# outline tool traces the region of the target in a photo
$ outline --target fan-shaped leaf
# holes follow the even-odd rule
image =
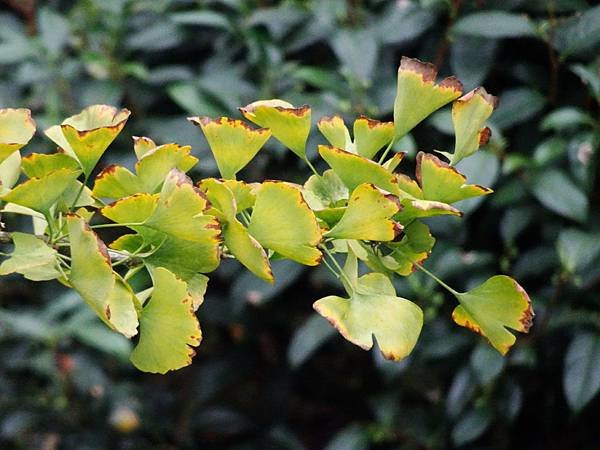
[[[322,238],[321,232],[315,216],[303,199],[299,188],[289,183],[269,181],[262,184],[258,191],[248,230],[250,234],[263,246],[299,263],[307,265],[318,265],[322,253],[316,248]]]
[[[133,351],[130,359],[137,368],[143,371],[163,374],[171,370],[175,370],[190,364],[195,353],[193,347],[199,346],[202,336],[198,321],[194,314],[192,303],[186,283],[178,279],[174,274],[163,268],[159,267],[153,271],[154,279],[154,290],[150,299],[144,307],[140,317],[140,341]]]
[[[30,141],[34,134],[36,129],[36,125],[31,116],[31,111],[27,109],[18,109],[6,108],[0,110],[0,164],[13,153],[26,145]]]
[[[325,236],[343,239],[382,241],[390,241],[396,238],[403,228],[390,218],[400,210],[400,204],[398,199],[390,195],[386,195],[371,184],[361,184],[351,194],[346,210],[340,220],[332,229],[325,233]]]
[[[459,80],[454,77],[448,77],[439,84],[435,84],[437,70],[434,65],[406,57],[402,57],[400,66],[398,70],[397,91],[394,106],[395,140],[399,139],[411,130],[419,123],[433,112],[446,104],[459,97],[462,93],[462,85]]]
[[[290,103],[276,99],[270,100],[253,102],[240,110],[244,117],[261,127],[270,129],[274,137],[291,150],[302,159],[306,160],[306,155],[305,148],[311,125],[311,110],[309,106],[305,105],[296,109]]]
[[[228,179],[235,179],[235,175],[252,160],[271,135],[271,131],[265,128],[253,129],[241,120],[235,120],[224,117],[215,120],[205,117],[193,117],[188,119],[201,128],[208,142],[222,177]]]
[[[6,275],[14,272],[21,274],[26,278],[33,281],[43,281],[55,279],[60,277],[61,273],[58,266],[57,252],[42,240],[33,235],[14,231],[11,235],[15,246],[10,258],[2,262],[0,266],[0,275]]]
[[[515,341],[515,337],[507,328],[527,333],[531,325],[534,315],[529,297],[520,285],[514,280],[508,276],[500,275],[489,279],[481,285],[465,293],[453,293],[461,304],[454,309],[452,316],[457,324],[468,328],[486,337],[492,346],[502,354],[506,354]]]
[[[356,153],[366,158],[372,159],[378,151],[384,146],[390,143],[394,137],[394,122],[382,122],[362,116],[355,121],[353,130]]]

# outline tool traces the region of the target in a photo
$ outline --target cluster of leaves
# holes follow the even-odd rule
[[[125,105],[135,113],[127,125],[132,134],[153,136],[157,141],[191,144],[202,162],[190,170],[194,179],[217,176],[203,137],[184,121],[185,114],[234,115],[236,106],[258,98],[282,97],[296,104],[311,103],[313,118],[341,111],[346,123],[361,114],[389,120],[396,81],[394,63],[402,53],[437,62],[441,72],[458,74],[467,91],[482,83],[500,97],[500,105],[488,122],[494,132],[488,145],[456,166],[471,182],[495,188],[496,195],[461,201],[462,221],[449,215],[424,219],[439,241],[426,266],[465,292],[499,271],[516,277],[530,293],[538,316],[530,332],[505,359],[449,322],[452,306],[422,272],[392,281],[399,296],[415,300],[424,311],[425,331],[409,358],[395,364],[347,345],[321,317],[310,314],[306,299],[324,297],[339,285],[322,264],[311,270],[282,258],[269,260],[277,283],[267,284],[226,257],[214,273],[200,317],[207,338],[195,364],[166,378],[140,376],[130,369],[131,341],[105,327],[73,290],[56,283],[28,283],[15,276],[0,277],[0,377],[0,444],[9,447],[117,448],[171,446],[221,448],[383,448],[594,448],[599,383],[598,218],[598,6],[587,0],[522,0],[474,2],[369,0],[287,1],[190,0],[44,1],[6,1],[0,4],[0,105],[23,105],[33,110],[42,130],[88,105],[103,102]],[[416,149],[452,148],[453,130],[450,109],[441,109],[404,137],[397,147],[407,153],[399,169],[407,174],[415,164]],[[304,168],[271,138],[242,173],[244,179],[284,178],[303,183]],[[136,159],[126,139],[119,138],[111,145],[110,159],[132,168]],[[320,133],[310,133],[306,155],[321,173],[327,167],[317,153]],[[9,230],[30,226],[24,216],[3,214]],[[27,149],[47,148],[37,136]],[[112,229],[101,231],[106,243],[114,239]]]
[[[239,119],[197,117],[189,119],[203,130],[222,177],[202,179],[195,187],[186,173],[198,160],[190,155],[191,148],[173,144],[157,145],[149,138],[135,138],[136,174],[122,166],[110,165],[97,176],[91,191],[86,185],[100,158],[125,125],[131,112],[103,105],[91,106],[44,132],[60,149],[54,154],[33,153],[21,160],[20,150],[36,132],[29,110],[1,109],[0,174],[4,212],[31,215],[36,234],[10,233],[15,249],[0,267],[0,274],[18,273],[35,282],[55,279],[76,290],[106,325],[129,338],[141,334],[130,359],[140,370],[163,373],[188,365],[202,335],[194,313],[203,301],[209,274],[217,268],[222,257],[231,256],[260,278],[274,283],[270,259],[285,258],[313,267],[322,261],[343,284],[349,297],[328,296],[315,302],[314,309],[334,325],[346,339],[365,349],[371,349],[374,337],[385,358],[398,361],[412,353],[423,324],[423,311],[414,303],[398,296],[390,279],[395,273],[407,277],[418,268],[429,274],[421,265],[436,242],[422,219],[442,215],[462,215],[451,203],[491,193],[491,189],[469,184],[461,173],[432,154],[418,153],[415,179],[394,172],[405,154],[399,152],[387,157],[394,144],[430,114],[454,100],[452,114],[456,138],[454,153],[444,153],[454,164],[476,152],[491,136],[485,125],[497,102],[480,87],[462,96],[462,84],[452,76],[436,84],[437,70],[430,64],[403,57],[399,70],[393,122],[381,122],[362,116],[354,122],[352,140],[341,116],[321,118],[317,126],[331,145],[319,145],[319,154],[331,168],[320,175],[306,157],[306,144],[311,126],[311,109],[308,105],[298,108],[282,100],[258,101],[240,109],[244,117],[263,128],[254,129]],[[508,276],[494,276],[469,292],[459,293],[431,274],[460,301],[452,315],[454,321],[483,335],[503,356],[516,340],[508,328],[527,333],[534,317],[528,295]],[[248,164],[271,136],[308,163],[314,173],[303,186],[277,181],[250,184],[236,179],[236,174]],[[93,229],[119,226],[134,231],[111,242],[110,251]],[[90,226],[97,212],[113,222]],[[373,271],[358,277],[358,259]],[[347,254],[343,269],[334,253]],[[28,179],[17,185],[21,169]],[[378,162],[373,160],[385,146]]]

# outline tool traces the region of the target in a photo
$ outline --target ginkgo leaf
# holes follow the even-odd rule
[[[146,151],[135,166],[135,175],[122,166],[112,165],[104,169],[97,177],[94,186],[93,192],[97,197],[114,198],[120,198],[138,193],[156,193],[160,189],[165,178],[172,169],[177,169],[185,173],[197,163],[198,159],[190,155],[191,146],[180,146],[174,143],[158,146]]]
[[[390,258],[386,258],[384,262],[387,268],[402,276],[407,276],[416,270],[415,264],[420,264],[427,259],[435,243],[435,239],[431,234],[428,226],[419,221],[414,221],[404,228],[404,234],[399,243],[388,243],[387,245],[392,251]],[[391,257],[393,262],[389,261]]]
[[[235,179],[235,175],[252,160],[271,135],[271,131],[265,128],[254,129],[241,120],[235,120],[223,117],[214,120],[206,117],[190,117],[190,121],[201,128],[208,142],[222,177],[228,179]]]
[[[21,172],[21,167],[22,159],[19,151],[15,151],[0,163],[0,196],[8,192],[19,180]]]
[[[378,164],[371,160],[334,147],[319,145],[318,150],[321,156],[340,178],[349,189],[353,190],[359,185],[365,183],[369,183],[389,192],[396,195],[401,194],[394,175]]]
[[[310,207],[314,210],[322,210],[331,207],[345,205],[349,195],[348,189],[339,177],[332,169],[328,169],[321,175],[312,175],[305,183],[303,187],[303,196]]]
[[[421,309],[411,301],[397,296],[391,282],[385,275],[378,273],[370,273],[357,279],[355,290],[349,293],[349,298],[344,298],[337,296],[329,296],[316,301],[313,306],[315,310],[335,327],[345,339],[366,350],[372,349],[373,344],[373,337],[377,340],[377,344],[386,359],[398,361],[410,354],[418,339],[423,324],[423,314]]]
[[[397,91],[394,106],[395,140],[398,140],[411,130],[424,119],[439,108],[456,99],[462,94],[462,85],[459,80],[454,77],[448,77],[439,84],[435,83],[437,70],[433,64],[406,57],[402,57],[400,66],[398,70]]]
[[[453,293],[461,304],[454,309],[452,316],[456,323],[484,336],[496,350],[505,355],[517,338],[507,329],[527,333],[532,324],[534,315],[529,297],[523,288],[514,280],[508,276],[498,275],[489,279],[479,286],[464,293]]]
[[[317,127],[330,144],[334,147],[340,148],[350,152],[355,153],[352,140],[342,117],[338,115],[328,117],[322,117],[317,123]]]
[[[354,123],[353,131],[355,148],[357,153],[362,156],[369,159],[373,158],[384,146],[389,144],[394,137],[394,122],[383,122],[369,118],[361,115]]]
[[[122,130],[130,115],[130,111],[123,109],[119,110],[114,107],[106,105],[94,105],[86,108],[79,113],[64,120],[61,125],[53,126],[46,130],[45,134],[67,153],[78,160],[85,175],[89,176],[104,152]]]
[[[152,139],[147,137],[142,137],[134,136],[132,137],[134,144],[134,151],[138,159],[142,159],[143,156],[151,150],[157,147],[157,145]]]
[[[383,241],[390,241],[396,238],[403,228],[390,218],[400,210],[400,204],[397,198],[391,195],[386,195],[374,186],[370,184],[361,184],[351,194],[346,210],[337,224],[323,236],[344,239]]]
[[[451,165],[454,166],[462,159],[469,156],[477,151],[480,146],[486,144],[490,138],[491,132],[489,128],[483,125],[497,106],[498,98],[488,94],[484,88],[480,87],[473,90],[456,100],[452,106],[452,118],[455,134],[455,145],[454,152],[451,158]]]
[[[254,205],[256,198],[255,191],[259,183],[249,184],[242,181],[234,180],[222,180],[225,185],[230,189],[233,194],[237,206],[238,212],[240,212],[250,208]]]
[[[287,102],[277,99],[253,102],[240,110],[244,117],[259,126],[270,129],[274,137],[291,150],[302,159],[306,160],[306,155],[305,148],[311,125],[311,108],[307,105],[297,108]]]
[[[30,178],[39,178],[49,174],[51,172],[60,169],[69,169],[73,171],[79,171],[79,165],[77,161],[66,154],[62,153],[46,154],[33,153],[23,158],[22,163],[22,171]]]
[[[487,195],[493,192],[491,189],[477,185],[472,185],[466,184],[466,177],[454,168],[443,162],[434,155],[421,152],[417,155],[416,176],[422,190],[424,200],[438,201],[449,204],[465,199],[483,195]]]
[[[0,110],[0,164],[12,154],[26,145],[30,141],[34,134],[36,129],[36,125],[31,116],[31,111],[27,109],[19,109],[5,108]]]
[[[403,225],[407,225],[416,219],[446,215],[461,217],[463,213],[453,206],[442,202],[426,200],[406,198],[400,200],[402,209],[392,218]]]
[[[57,252],[42,240],[33,235],[19,232],[12,232],[11,236],[14,243],[14,251],[11,253],[10,258],[2,262],[0,266],[0,275],[6,275],[14,272],[21,274],[26,278],[33,281],[45,281],[55,279],[60,277],[61,273],[58,267],[58,263]]]
[[[163,374],[171,370],[175,370],[191,364],[195,352],[193,347],[197,347],[200,343],[202,336],[198,321],[192,307],[192,300],[189,294],[187,285],[166,269],[159,267],[153,271],[154,281],[154,289],[151,297],[142,310],[140,318],[140,338],[130,357],[131,362],[141,371]]]
[[[131,288],[113,272],[107,248],[84,220],[74,215],[67,215],[67,221],[71,247],[71,269],[68,279],[72,286],[99,317],[110,327],[130,338],[137,333],[138,320],[134,304],[136,300]]]
[[[39,178],[32,178],[20,184],[6,194],[0,197],[1,200],[29,208],[43,214],[47,214],[51,208],[65,191],[76,180],[81,171],[66,168],[53,171]]]
[[[191,180],[174,168],[168,175],[163,185],[160,195],[140,194],[120,200],[102,209],[102,214],[115,222],[125,224],[144,237],[146,244],[157,249],[149,256],[144,258],[144,262],[151,267],[165,267],[184,280],[188,280],[198,272],[205,273],[212,271],[218,266],[220,259],[221,232],[219,223],[215,217],[205,213],[208,203],[205,195],[192,185]]]
[[[222,222],[223,237],[225,245],[231,253],[235,256],[237,260],[257,276],[271,283],[274,282],[273,274],[269,262],[267,254],[255,238],[251,236],[246,228],[236,217],[237,213],[237,205],[233,194],[226,184],[218,180],[212,179],[204,179],[200,186],[205,193],[211,203],[211,211],[216,210],[214,213]]]
[[[314,214],[303,199],[300,189],[294,185],[282,182],[269,181],[263,183],[257,192],[256,201],[252,213],[248,231],[263,247],[270,249],[290,259],[306,265],[317,265],[320,261],[322,253],[316,248],[322,238],[321,231]]]

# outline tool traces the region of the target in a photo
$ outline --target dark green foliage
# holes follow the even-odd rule
[[[600,8],[585,0],[475,1],[249,1],[131,0],[78,2],[52,1],[6,1],[0,8],[0,107],[15,105],[31,108],[41,130],[93,103],[121,104],[134,112],[127,134],[150,135],[158,141],[190,144],[201,161],[196,178],[216,174],[207,144],[183,118],[187,115],[236,115],[235,108],[257,98],[282,98],[294,104],[311,103],[314,118],[342,111],[348,124],[360,113],[390,120],[398,61],[401,54],[435,62],[441,75],[458,74],[468,91],[481,83],[501,101],[491,120],[493,136],[486,150],[457,165],[470,181],[495,188],[493,197],[463,201],[464,221],[431,218],[430,227],[440,242],[427,264],[460,290],[471,289],[496,272],[515,276],[528,291],[538,315],[528,337],[519,340],[506,360],[447,319],[454,303],[421,275],[396,282],[398,295],[414,299],[424,309],[427,329],[410,358],[395,364],[376,353],[360,352],[337,335],[317,326],[309,303],[337,285],[326,270],[307,270],[286,260],[272,264],[278,284],[273,287],[225,262],[211,281],[201,318],[206,339],[193,366],[166,377],[136,373],[128,363],[129,341],[108,331],[77,297],[53,283],[41,284],[4,276],[0,281],[0,448],[45,448],[420,449],[463,448],[592,449],[597,447],[600,311],[599,189],[598,180],[600,73]],[[401,142],[412,162],[418,150],[432,151],[433,142],[452,149],[450,113],[442,109]],[[279,171],[277,178],[303,180],[304,167],[271,140],[274,151],[262,152],[242,173],[246,179],[263,179],[266,169]],[[122,164],[134,166],[129,142],[119,137],[110,160],[122,152]],[[30,149],[41,152],[43,139],[37,135]]]

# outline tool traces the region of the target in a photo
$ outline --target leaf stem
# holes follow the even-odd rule
[[[320,176],[316,169],[307,157],[305,160],[305,161],[311,170],[316,176]]]
[[[72,210],[74,209],[89,179],[89,175],[85,175],[84,180],[76,196],[69,209]]]
[[[433,273],[426,269],[420,264],[418,262],[412,261],[415,266],[420,270],[436,281],[436,282],[451,293],[456,296],[460,295],[460,293],[455,290],[448,285],[435,275]]]
[[[108,223],[106,224],[102,224],[92,225],[89,227],[93,229],[102,228],[123,227],[125,227],[140,226],[144,224],[142,223]]]
[[[387,155],[391,149],[395,141],[395,138],[393,138],[388,145],[384,151],[378,162],[378,164],[382,164],[385,159]]]
[[[349,287],[353,290],[355,289],[355,285],[349,278],[328,248],[324,245],[319,246],[325,253],[329,258],[333,264],[337,269],[339,275],[338,278],[342,277]],[[325,262],[325,259],[322,260]]]

